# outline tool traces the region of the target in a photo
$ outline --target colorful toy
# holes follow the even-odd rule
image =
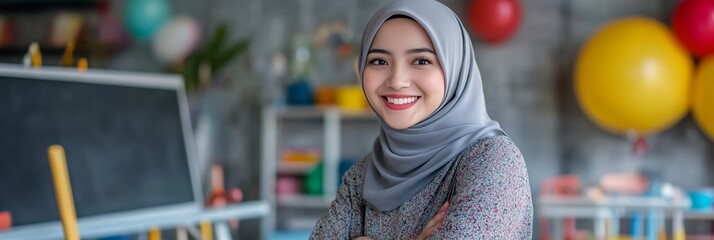
[[[229,192],[225,192],[224,173],[224,169],[222,165],[218,164],[214,164],[211,169],[212,192],[206,203],[206,207],[220,208],[226,206],[227,204],[240,202],[243,198],[243,192],[238,188],[231,188]],[[237,230],[239,223],[239,219],[229,219],[230,226],[225,222],[216,222],[215,232],[218,240],[230,240],[231,233],[230,229]],[[204,229],[203,222],[201,226],[203,233]]]
[[[86,58],[80,58],[77,63],[77,70],[80,72],[86,72],[88,68],[88,62]]]
[[[9,211],[0,211],[0,231],[2,231],[10,229],[12,226],[12,219],[11,215]]]
[[[39,44],[36,42],[32,42],[28,48],[28,52],[25,55],[23,60],[23,64],[25,67],[40,68],[42,65],[42,57]]]
[[[226,205],[227,201],[225,191],[223,169],[222,165],[214,164],[211,169],[211,179],[212,185],[211,183],[212,189],[211,194],[206,202],[206,207],[222,207]]]
[[[66,44],[64,52],[60,61],[60,66],[70,67],[74,65],[74,55],[73,55],[75,50],[76,44],[75,40],[71,40],[66,43]]]

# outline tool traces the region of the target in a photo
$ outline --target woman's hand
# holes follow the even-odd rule
[[[419,240],[424,240],[430,238],[433,233],[436,230],[440,227],[446,214],[446,212],[451,201],[447,201],[440,209],[438,213],[428,222],[422,231],[416,239]]]
[[[416,240],[425,240],[429,238],[433,233],[436,230],[440,227],[443,222],[444,217],[446,216],[446,212],[451,201],[447,201],[440,209],[438,213],[428,222],[422,231],[417,237]],[[361,236],[351,240],[374,240],[369,237]]]

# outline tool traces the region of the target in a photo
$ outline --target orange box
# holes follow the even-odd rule
[[[314,98],[317,105],[322,106],[332,105],[336,103],[336,90],[334,87],[326,86],[321,86],[316,89]]]
[[[313,164],[319,162],[321,153],[319,149],[286,149],[282,151],[282,158],[283,162],[300,163],[309,163]]]

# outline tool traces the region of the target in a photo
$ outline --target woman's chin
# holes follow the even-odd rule
[[[415,124],[410,122],[412,121],[394,119],[392,118],[384,118],[386,123],[392,128],[395,129],[405,129],[410,127],[414,125]]]

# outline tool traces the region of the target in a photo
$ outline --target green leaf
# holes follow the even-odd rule
[[[195,90],[199,85],[199,70],[202,57],[202,54],[194,54],[188,58],[183,72],[185,86],[187,90]]]
[[[207,45],[206,53],[205,57],[211,62],[216,60],[220,50],[222,48],[228,34],[228,29],[226,23],[221,23],[217,29],[214,33],[208,46]]]
[[[213,72],[217,72],[239,54],[243,52],[249,48],[250,42],[248,39],[242,39],[236,42],[229,48],[220,55],[216,60],[212,62],[212,68]]]

